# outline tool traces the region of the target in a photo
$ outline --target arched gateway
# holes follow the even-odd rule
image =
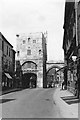
[[[26,87],[29,88],[36,88],[37,86],[37,75],[33,73],[24,73],[23,76],[23,80],[22,84],[25,89]]]
[[[28,88],[32,87],[30,88],[36,88],[37,86],[37,64],[35,62],[31,61],[25,61],[22,65],[22,74],[23,72],[22,81],[23,79],[22,84],[25,89],[27,87]]]
[[[22,77],[22,82],[25,82],[22,84],[27,84],[28,87],[30,84],[34,86],[33,84],[35,84],[36,87],[44,87],[46,86],[46,82],[44,81],[46,81],[45,76],[46,78],[46,59],[47,61],[46,55],[47,57],[46,52],[47,54],[46,49],[46,34],[43,34],[42,32],[40,33],[32,33],[25,35],[27,34],[23,34],[17,35],[17,57],[16,57],[19,62],[20,60],[20,64],[22,69],[23,76]],[[36,82],[31,82],[31,78],[32,79],[35,78]]]
[[[55,64],[52,65],[48,68],[46,73],[47,77],[47,84],[48,84],[52,83],[61,85],[62,82],[64,78],[63,72],[64,66],[63,68],[61,64],[61,67],[59,63],[59,65]]]

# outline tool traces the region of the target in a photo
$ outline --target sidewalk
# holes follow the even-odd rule
[[[22,90],[22,88],[14,88],[12,89],[6,90],[2,92],[1,90],[0,92],[0,96],[6,94],[17,91]]]
[[[63,117],[64,118],[78,118],[78,100],[72,93],[67,90],[61,90],[60,86],[59,88],[56,88],[53,98],[54,98],[56,104],[60,110],[61,114]]]

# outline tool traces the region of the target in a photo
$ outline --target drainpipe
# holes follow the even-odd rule
[[[76,42],[77,54],[77,98],[79,98],[79,82],[80,74],[79,76],[80,72],[79,74],[80,68],[78,67],[80,63],[78,57],[79,59],[78,50],[78,21],[77,23],[78,17],[78,12],[77,14],[78,10],[77,12],[78,6],[78,0],[75,0],[75,13],[76,25]]]
[[[75,0],[75,13],[76,25],[76,45],[78,48],[78,41],[77,28],[77,12],[78,0]]]

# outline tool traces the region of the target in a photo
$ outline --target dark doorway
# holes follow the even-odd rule
[[[27,73],[23,74],[22,84],[23,88],[36,88],[37,80],[37,75],[33,73]]]

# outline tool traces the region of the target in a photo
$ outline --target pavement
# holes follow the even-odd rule
[[[55,91],[55,88],[44,89],[42,88],[38,88],[34,89],[26,89],[21,91],[15,92],[8,94],[2,96],[3,100],[2,103],[3,101],[2,108],[2,117],[5,118],[62,118],[62,117],[58,108],[55,103],[53,99],[53,95]]]
[[[53,96],[56,104],[58,106],[63,117],[64,118],[79,118],[79,113],[78,115],[79,111],[80,100],[75,97],[72,93],[67,90],[62,90],[61,87],[58,87],[55,91],[55,92]]]
[[[79,109],[80,107],[79,106],[80,106],[80,101],[78,101],[78,99],[72,93],[67,90],[62,90],[61,87],[58,87],[55,90],[54,94],[53,94],[53,100],[54,100],[54,102],[57,108],[58,108],[57,111],[59,110],[61,114],[62,118],[79,118],[79,120],[80,120],[80,117],[79,116],[80,116],[80,114],[79,114]],[[27,94],[26,94],[28,92],[28,90],[23,90],[22,93],[18,93],[19,94],[17,98],[19,98],[20,97],[21,100],[24,97],[24,99]],[[31,100],[30,98],[31,98],[31,96],[34,96],[33,93],[35,93],[37,95],[36,92],[37,92],[37,88],[36,91],[34,92],[34,89],[33,92],[30,92],[30,91],[32,91],[32,90],[29,90],[29,94],[28,94],[28,97],[26,97],[25,101],[29,101],[29,100],[27,100],[28,98]],[[17,89],[15,89],[11,91],[9,90],[9,91],[6,91],[6,93],[3,94],[6,94],[11,92],[17,91]],[[42,97],[43,92],[41,93],[40,94],[38,93],[39,94],[39,98],[38,99],[41,99]],[[41,102],[39,100],[34,100],[34,101],[39,101],[39,103]],[[39,109],[37,113],[40,113]],[[32,107],[35,108],[35,111],[36,111],[36,107]],[[41,107],[41,109],[46,107]],[[50,105],[48,106],[48,109]],[[52,116],[50,115],[49,117]],[[9,97],[10,95],[8,95]],[[22,95],[24,96],[22,97]],[[13,97],[11,96],[11,98]],[[49,98],[51,97],[49,96]],[[34,97],[35,99],[36,97]],[[39,104],[37,104],[39,106]],[[23,107],[21,106],[21,108]],[[5,108],[4,106],[3,108]],[[54,113],[56,112],[54,111]],[[58,118],[59,116],[57,116]],[[42,90],[39,90],[42,91]],[[51,92],[52,95],[52,92]],[[20,94],[21,94],[21,97]],[[35,102],[32,102],[35,103]],[[26,92],[24,93],[24,92]],[[41,97],[40,96],[41,95]],[[43,95],[43,96],[45,96]],[[29,97],[30,96],[30,98]],[[32,100],[33,101],[33,99]],[[36,106],[34,105],[34,106]],[[29,108],[29,106],[28,107]],[[8,109],[8,110],[10,110]],[[52,90],[53,91],[53,90]],[[15,94],[14,94],[15,95]],[[47,97],[48,97],[48,96]],[[33,97],[32,98],[33,98]],[[48,99],[48,98],[47,98]],[[37,102],[36,102],[37,103]],[[10,103],[9,103],[10,104]],[[41,103],[42,104],[42,103]],[[18,106],[18,105],[17,105]],[[20,105],[19,105],[20,106]],[[41,105],[40,105],[41,106]],[[43,105],[42,106],[43,106]],[[46,106],[46,105],[45,105]],[[42,110],[41,110],[42,111]],[[42,114],[41,114],[42,115]]]
[[[6,94],[13,92],[19,91],[23,89],[21,88],[12,88],[12,89],[1,91],[0,92],[0,96]]]

